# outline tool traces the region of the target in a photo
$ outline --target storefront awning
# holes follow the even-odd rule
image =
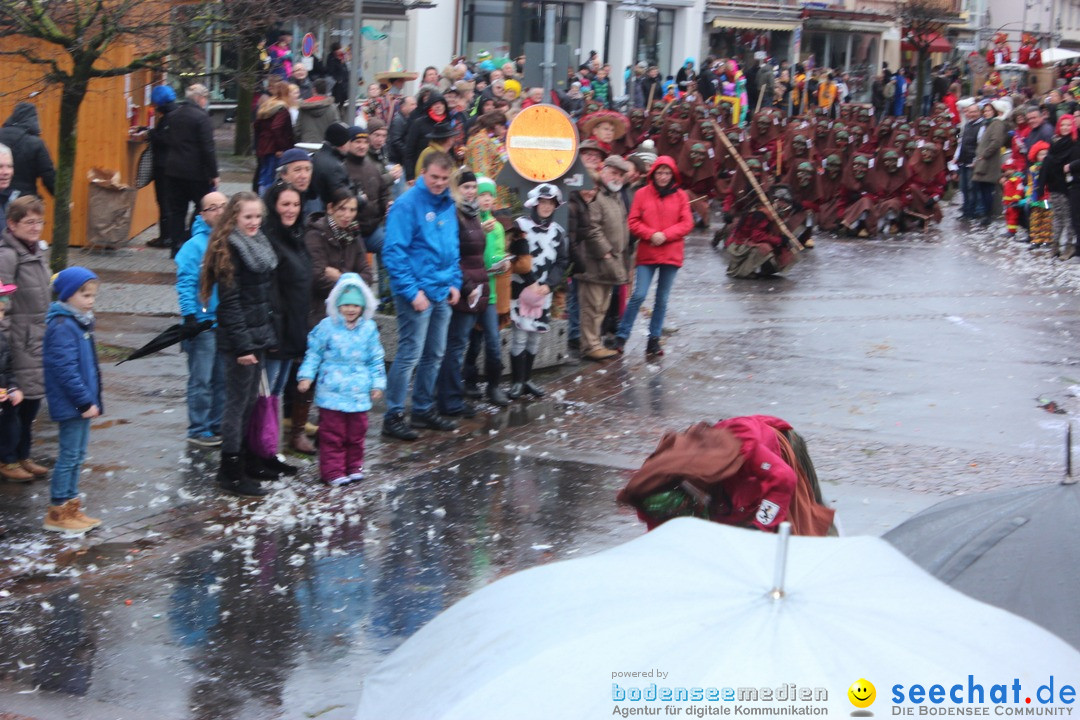
[[[726,28],[760,30],[791,31],[800,25],[800,22],[789,22],[770,20],[747,19],[723,17],[718,17],[712,20],[711,28]]]
[[[933,53],[950,53],[953,49],[951,43],[939,33],[933,33],[930,38],[930,42],[928,52]],[[905,39],[901,46],[902,51],[916,52],[916,47]]]

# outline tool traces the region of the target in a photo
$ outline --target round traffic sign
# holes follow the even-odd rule
[[[302,53],[304,57],[311,57],[314,51],[315,45],[315,38],[312,33],[308,33],[303,37],[302,44]]]
[[[521,111],[510,124],[506,138],[506,146],[509,163],[520,176],[534,182],[548,182],[556,180],[569,171],[576,158],[578,145],[577,131],[570,116],[558,106],[546,104],[538,104]]]

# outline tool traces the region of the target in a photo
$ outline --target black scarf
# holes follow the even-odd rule
[[[540,218],[536,207],[530,208],[530,216],[535,225],[533,229],[536,232],[546,233],[554,217],[554,214],[545,219]]]
[[[678,189],[678,185],[673,177],[666,187],[660,187],[656,182],[654,177],[652,180],[652,184],[660,198],[664,198],[675,193]]]

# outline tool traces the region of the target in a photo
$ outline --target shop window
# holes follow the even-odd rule
[[[463,45],[468,56],[472,58],[481,50],[487,50],[497,57],[515,57],[521,54],[525,42],[544,42],[544,26],[543,5],[538,2],[511,2],[507,0],[467,0],[464,12],[463,35]],[[555,31],[556,44],[568,44],[572,49],[580,47],[582,31],[582,5],[575,3],[555,3],[556,12]]]
[[[637,43],[634,58],[635,62],[644,61],[650,65],[655,65],[659,67],[662,75],[673,73],[675,69],[671,68],[675,15],[675,11],[671,9],[660,9],[656,14],[643,16],[638,18],[637,32]]]

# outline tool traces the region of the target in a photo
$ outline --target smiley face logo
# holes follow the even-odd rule
[[[851,703],[858,708],[867,708],[872,704],[876,698],[876,690],[873,684],[867,680],[861,678],[851,685],[848,690],[848,696]]]

